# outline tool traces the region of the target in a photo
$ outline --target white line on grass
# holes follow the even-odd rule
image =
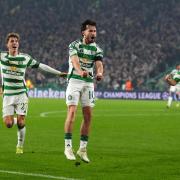
[[[52,179],[67,180],[79,180],[81,179],[68,178],[59,176],[55,176],[42,174],[30,173],[18,172],[14,171],[0,170],[0,173],[9,174],[21,175],[26,176],[39,177]]]
[[[67,111],[48,111],[50,112],[44,112],[40,113],[40,117],[46,117],[50,114],[62,113],[63,112],[63,113]]]
[[[158,111],[154,111],[150,112],[152,111],[145,113],[140,113],[134,112],[127,114],[129,113],[124,114],[120,112],[119,111],[116,115],[113,111],[113,114],[111,114],[110,111],[106,111],[110,113],[107,114],[106,113],[104,114],[96,114],[95,112],[94,116],[97,117],[102,116],[106,116],[111,117],[109,116],[120,117],[136,116],[147,116],[145,117],[150,116],[175,116],[180,115],[180,113],[178,112],[171,114],[166,114],[168,113],[161,114],[163,113],[159,114],[158,112],[164,112],[160,110]],[[67,111],[49,111],[51,112],[44,112],[40,113],[40,117],[44,117],[45,118],[51,116],[49,117],[54,118],[61,117],[61,113],[63,112],[63,113]],[[63,115],[64,117],[64,114]]]

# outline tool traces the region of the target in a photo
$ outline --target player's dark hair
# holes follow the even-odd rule
[[[81,26],[81,32],[86,30],[87,29],[87,25],[95,26],[96,28],[96,22],[88,19],[82,23]]]
[[[18,41],[20,41],[20,35],[18,33],[10,32],[12,33],[8,33],[6,37],[6,45],[11,37],[17,38]]]

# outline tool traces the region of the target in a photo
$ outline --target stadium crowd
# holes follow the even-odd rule
[[[147,83],[161,73],[165,73],[168,68],[174,67],[179,60],[180,42],[180,24],[178,19],[180,19],[180,2],[177,0],[158,0],[160,1],[152,0],[147,1],[139,0],[135,1],[131,0],[114,0],[110,1],[106,0],[88,0],[84,1],[80,0],[72,1],[74,0],[54,0],[50,1],[42,0],[37,1],[33,0],[7,0],[0,0],[0,9],[1,13],[0,18],[0,49],[5,49],[5,37],[8,32],[18,32],[21,36],[21,50],[31,55],[37,60],[59,70],[67,71],[68,67],[68,44],[77,38],[81,37],[80,30],[80,23],[86,19],[92,19],[96,21],[98,26],[98,36],[97,41],[104,50],[104,59],[105,71],[103,83],[97,84],[97,89],[120,90],[125,88],[126,81],[131,81],[135,90],[148,90]],[[65,80],[52,77],[29,69],[26,78],[31,79],[34,85],[40,87],[50,86],[56,88],[65,88]],[[158,84],[153,88],[164,87],[163,79],[156,80]]]

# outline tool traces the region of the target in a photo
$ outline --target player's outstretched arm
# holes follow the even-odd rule
[[[43,71],[53,74],[61,76],[59,77],[65,77],[63,78],[67,77],[67,73],[59,71],[49,66],[42,63],[39,64],[39,69],[43,70]]]
[[[173,79],[172,75],[170,74],[169,74],[165,76],[165,79],[168,84],[172,86],[175,86],[177,83],[177,81]]]

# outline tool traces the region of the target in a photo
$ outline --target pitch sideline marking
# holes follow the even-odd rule
[[[49,175],[41,174],[33,173],[29,173],[19,172],[13,171],[1,170],[0,168],[0,173],[12,174],[19,175],[27,176],[38,177],[47,178],[52,179],[67,180],[81,180],[79,179],[69,178],[58,176]]]

